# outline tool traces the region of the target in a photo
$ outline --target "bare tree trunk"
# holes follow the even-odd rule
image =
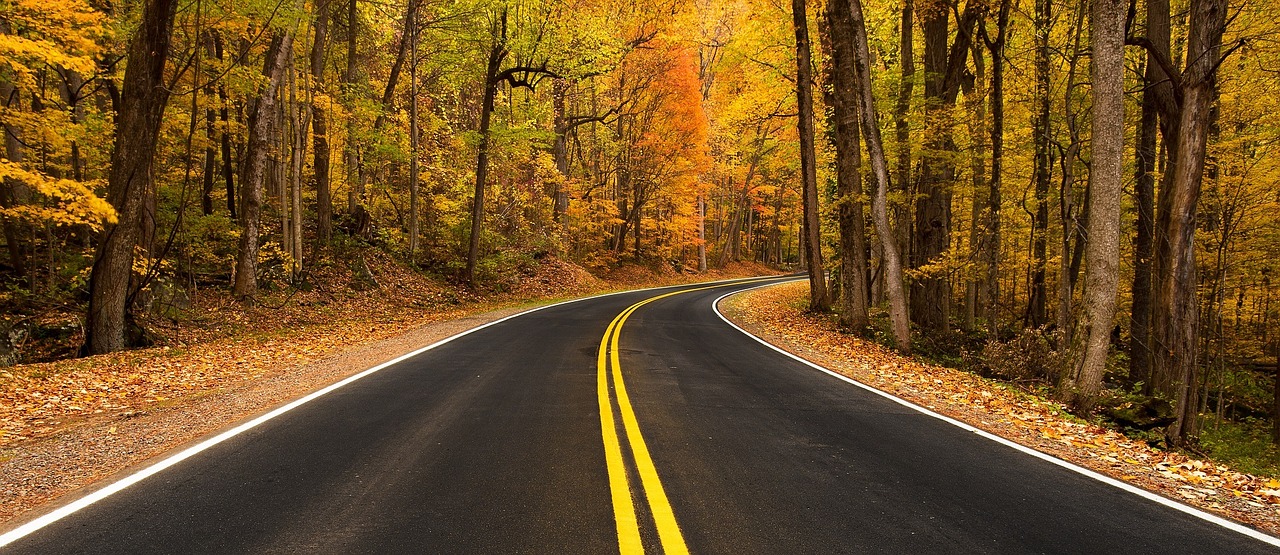
[[[826,64],[829,95],[833,122],[837,172],[838,215],[840,256],[840,320],[847,327],[860,331],[869,326],[867,269],[868,265],[862,205],[862,187],[860,138],[857,108],[857,91],[852,82],[854,49],[850,9],[847,1],[834,0],[827,3],[825,16],[830,38],[830,63]]]
[[[409,43],[410,55],[409,77],[410,89],[410,197],[409,220],[409,257],[410,263],[415,263],[418,249],[420,232],[419,227],[419,167],[418,84],[417,80],[418,58],[417,48],[418,28],[415,11],[413,19],[407,19],[405,25]]]
[[[129,50],[122,90],[122,100],[116,122],[115,146],[112,153],[107,199],[117,211],[118,223],[106,225],[98,245],[90,281],[90,298],[88,314],[86,352],[97,355],[126,348],[126,323],[134,249],[138,242],[143,210],[153,192],[151,174],[160,126],[170,93],[164,82],[164,70],[170,50],[170,39],[178,3],[170,0],[151,0],[145,4],[140,26]]]
[[[1,216],[10,262],[16,276],[25,276],[27,272],[27,256],[22,244],[22,224],[15,217]],[[5,160],[17,163],[22,162],[24,154],[22,149],[21,130],[5,121],[0,130],[5,136]],[[0,206],[7,209],[12,208],[19,203],[23,185],[15,179],[7,178],[0,181]],[[10,110],[18,111],[19,93],[12,84],[0,81],[0,101]],[[7,31],[7,25],[0,21],[0,29]]]
[[[289,237],[288,243],[293,263],[291,270],[291,279],[295,282],[302,280],[302,270],[304,266],[303,252],[302,199],[303,173],[306,155],[307,130],[310,126],[312,98],[308,98],[300,102],[297,96],[298,87],[296,81],[300,72],[296,71],[291,57],[289,78],[290,82],[289,115],[291,119],[291,136],[292,142],[290,150],[291,174],[290,178]],[[305,83],[304,91],[309,94],[311,87],[309,83]]]
[[[1087,223],[1088,209],[1086,204],[1083,215],[1079,215],[1074,205],[1075,162],[1082,147],[1078,111],[1072,99],[1077,82],[1077,71],[1084,52],[1083,41],[1085,17],[1085,7],[1077,8],[1073,37],[1073,48],[1069,59],[1064,97],[1065,120],[1068,130],[1068,145],[1060,160],[1062,173],[1059,194],[1059,215],[1061,227],[1061,247],[1059,263],[1057,324],[1062,346],[1075,346],[1073,337],[1076,317],[1074,307],[1074,289],[1086,240],[1077,237],[1084,234],[1084,227]],[[1086,185],[1086,198],[1090,187]]]
[[[505,22],[505,11],[502,15],[501,32],[496,25],[492,31],[492,43],[490,50],[486,70],[483,97],[480,116],[479,139],[472,206],[470,235],[469,239],[467,263],[463,280],[471,287],[475,286],[475,270],[478,260],[481,228],[484,212],[484,198],[488,167],[488,155],[491,114],[494,108],[496,92],[499,85],[497,79],[501,65],[508,53],[505,44],[506,37]]]
[[[706,206],[705,197],[700,193],[697,198],[698,216],[698,246],[697,250],[698,258],[698,272],[706,272],[708,268],[707,263],[706,238],[706,228],[705,224],[706,210]]]
[[[291,57],[293,37],[289,32],[276,35],[267,54],[263,74],[268,78],[252,108],[249,117],[249,134],[246,146],[246,152],[241,171],[241,234],[237,255],[232,295],[241,300],[251,300],[258,293],[257,264],[261,226],[261,208],[263,200],[263,183],[266,177],[268,149],[273,137],[271,121],[276,110],[276,97],[282,81],[287,60]]]
[[[221,124],[220,137],[220,153],[222,161],[222,171],[226,192],[226,202],[229,218],[233,221],[237,220],[237,197],[234,178],[235,174],[235,160],[231,143],[230,122],[230,106],[225,85],[220,83],[218,87],[219,111],[219,120]],[[223,60],[224,54],[223,39],[216,29],[211,32],[215,53],[218,60]]]
[[[805,8],[805,0],[792,0],[792,12],[796,43],[797,73],[796,85],[798,104],[798,120],[803,187],[802,197],[804,206],[803,231],[805,238],[805,256],[807,261],[810,286],[810,311],[825,312],[831,309],[821,253],[821,238],[816,170],[815,135],[813,115],[811,50]]]
[[[1175,155],[1163,185],[1161,206],[1168,208],[1159,215],[1160,231],[1156,248],[1153,329],[1157,345],[1153,375],[1164,375],[1172,385],[1169,392],[1176,402],[1175,421],[1167,433],[1176,441],[1184,442],[1197,434],[1197,352],[1199,331],[1194,237],[1197,207],[1201,189],[1216,81],[1216,70],[1220,61],[1220,45],[1226,23],[1226,0],[1194,0],[1191,4],[1186,68],[1181,77],[1182,100],[1175,141],[1171,148]]]
[[[990,94],[991,112],[991,171],[986,219],[986,246],[985,259],[987,275],[987,321],[988,337],[993,340],[998,338],[999,326],[998,308],[999,304],[999,269],[1001,234],[1001,215],[1004,136],[1004,51],[1006,44],[1011,0],[1001,0],[997,20],[997,38],[993,41],[986,41],[992,57],[992,82]]]
[[[1033,122],[1035,211],[1032,220],[1032,237],[1031,280],[1026,320],[1031,327],[1039,327],[1047,323],[1047,284],[1046,279],[1048,231],[1048,202],[1049,186],[1052,175],[1050,116],[1050,81],[1049,38],[1052,31],[1052,0],[1036,0],[1034,19],[1035,53],[1035,109]]]
[[[902,269],[897,245],[890,230],[887,205],[887,191],[889,186],[889,174],[878,121],[869,66],[870,57],[861,0],[850,0],[850,5],[854,50],[854,64],[853,83],[858,92],[859,113],[862,130],[872,171],[874,193],[872,203],[873,219],[883,254],[885,288],[890,304],[890,314],[896,346],[901,353],[910,353],[911,347],[907,302],[902,281]]]
[[[1089,221],[1083,327],[1085,338],[1083,349],[1078,352],[1073,377],[1065,386],[1063,394],[1082,415],[1091,411],[1101,391],[1115,310],[1119,268],[1120,203],[1123,192],[1124,120],[1124,52],[1126,0],[1093,0],[1091,19],[1092,69],[1092,150],[1091,193],[1088,200],[1091,216]]]
[[[972,259],[980,260],[983,249],[982,244],[986,237],[985,227],[981,215],[986,206],[983,197],[987,184],[987,180],[984,153],[987,149],[985,128],[986,112],[985,96],[986,78],[984,54],[980,42],[974,41],[973,47],[974,85],[967,88],[965,92],[969,115],[968,124],[972,145],[970,151],[970,170],[972,182],[972,193],[969,242]],[[966,291],[963,324],[964,330],[974,330],[980,304],[986,298],[982,293],[985,281],[985,275],[979,276],[970,275],[966,280]]]
[[[357,138],[359,134],[357,119],[349,116],[347,123],[347,135],[344,153],[348,184],[347,201],[347,213],[358,222],[365,217],[363,206],[365,191],[359,168],[360,153]],[[359,33],[359,18],[357,8],[357,0],[348,0],[347,66],[342,78],[344,93],[352,97],[349,101],[353,104],[350,108],[354,108],[359,61],[357,55],[357,41]]]
[[[331,175],[331,151],[328,133],[328,122],[326,108],[320,101],[312,101],[313,149],[313,161],[317,198],[317,216],[316,245],[323,247],[330,242],[332,234],[332,223],[333,209]],[[314,90],[323,90],[325,52],[327,47],[329,13],[326,2],[317,2],[316,9],[315,33],[310,56],[310,68]]]
[[[952,187],[956,172],[955,163],[957,148],[953,134],[952,108],[956,102],[964,75],[975,24],[980,14],[979,4],[970,1],[958,19],[955,40],[949,45],[949,16],[952,10],[948,3],[932,4],[920,10],[925,42],[925,97],[930,113],[935,115],[925,140],[928,156],[923,157],[915,213],[912,253],[912,267],[918,269],[933,263],[950,248]],[[949,324],[951,292],[948,276],[933,274],[921,276],[914,280],[910,297],[912,320],[926,331],[946,331]]]
[[[901,79],[893,115],[895,129],[896,165],[895,173],[898,187],[904,200],[894,208],[894,219],[896,226],[892,234],[900,253],[908,253],[911,247],[912,225],[911,201],[912,195],[912,153],[910,135],[910,123],[908,118],[915,81],[914,36],[914,11],[913,0],[903,0],[900,22],[899,55],[901,65]]]
[[[1129,347],[1129,372],[1131,381],[1145,383],[1144,387],[1150,387],[1151,360],[1150,337],[1152,278],[1151,271],[1154,240],[1154,174],[1156,155],[1156,140],[1158,111],[1151,92],[1144,90],[1141,103],[1141,119],[1137,130],[1135,172],[1136,237],[1134,247],[1134,278],[1132,288],[1132,310]],[[1144,75],[1144,89],[1150,89],[1154,79],[1155,62],[1148,55]]]

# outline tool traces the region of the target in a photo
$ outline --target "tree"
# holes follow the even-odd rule
[[[1102,381],[1108,355],[1115,308],[1119,271],[1120,206],[1123,187],[1122,179],[1124,146],[1124,47],[1126,2],[1122,0],[1093,0],[1091,14],[1093,151],[1089,205],[1085,308],[1083,322],[1084,344],[1078,353],[1073,376],[1066,384],[1064,394],[1081,414],[1088,414],[1102,389]]]
[[[858,92],[858,112],[871,167],[874,193],[872,202],[873,220],[883,256],[885,288],[890,305],[890,316],[897,349],[904,354],[910,353],[911,347],[907,302],[902,280],[901,259],[889,225],[887,203],[887,191],[890,186],[888,168],[879,126],[870,71],[870,57],[864,16],[860,0],[849,0],[853,47],[853,83]]]
[[[813,77],[812,72],[811,51],[804,0],[792,0],[792,13],[795,36],[796,62],[797,66],[796,91],[798,110],[798,126],[804,207],[804,248],[810,285],[810,311],[825,312],[830,309],[830,301],[827,289],[821,251],[821,237],[816,170],[815,141],[812,90]]]
[[[490,124],[496,96],[500,87],[505,84],[513,88],[524,87],[532,90],[543,77],[558,77],[553,71],[549,70],[545,61],[538,65],[524,65],[518,62],[513,67],[503,67],[511,53],[511,37],[509,33],[507,8],[503,5],[497,13],[493,13],[490,22],[490,42],[483,85],[483,95],[479,125],[479,141],[476,158],[474,192],[472,202],[470,235],[468,240],[467,261],[463,279],[470,286],[476,286],[475,271],[479,255],[486,183],[489,166]],[[543,14],[543,18],[549,18],[552,12],[548,11]]]
[[[86,350],[90,355],[126,349],[130,299],[136,292],[131,286],[135,247],[138,243],[143,209],[156,194],[151,180],[153,163],[163,115],[171,92],[164,79],[177,3],[171,0],[149,0],[144,6],[139,28],[131,43],[123,82],[109,177],[107,198],[118,214],[118,223],[106,225],[99,241],[90,281],[90,297],[86,330]]]
[[[857,108],[857,91],[852,82],[854,49],[850,8],[846,1],[835,0],[827,2],[825,11],[826,25],[830,39],[830,61],[825,65],[827,72],[827,82],[824,90],[828,91],[834,145],[836,157],[837,202],[840,254],[840,318],[843,324],[855,330],[862,330],[869,325],[868,308],[869,295],[867,254],[862,203],[862,189],[860,138]]]
[[[948,279],[936,266],[942,256],[950,247],[952,184],[956,175],[955,161],[957,148],[953,135],[951,109],[955,104],[962,83],[975,25],[981,11],[980,2],[968,2],[957,20],[955,40],[950,40],[949,18],[954,6],[952,0],[941,0],[916,5],[924,34],[924,94],[930,121],[929,130],[925,140],[926,154],[922,159],[915,211],[911,266],[919,274],[913,282],[910,298],[912,320],[926,331],[942,331],[947,329],[950,308],[951,292]]]
[[[233,293],[238,299],[251,301],[258,293],[258,282],[257,277],[264,181],[266,177],[267,151],[277,129],[273,129],[272,115],[276,109],[277,95],[284,77],[287,59],[292,55],[293,33],[281,31],[276,33],[266,54],[262,73],[266,80],[259,89],[259,94],[250,111],[249,120],[249,135],[246,144],[246,154],[241,170],[241,185],[242,189],[240,212],[241,233],[236,260]]]
[[[333,210],[331,175],[331,150],[328,132],[328,115],[326,103],[321,94],[313,94],[312,115],[314,160],[313,164],[316,187],[316,243],[321,246],[327,245],[331,239]],[[315,7],[314,35],[309,63],[313,86],[318,91],[323,90],[324,82],[325,55],[328,44],[329,14],[329,3],[325,1],[317,1]]]

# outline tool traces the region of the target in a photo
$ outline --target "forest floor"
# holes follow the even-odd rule
[[[540,304],[607,291],[777,273],[757,264],[741,264],[702,274],[679,273],[666,267],[623,266],[597,277],[578,266],[549,257],[520,268],[498,288],[478,293],[413,272],[375,248],[360,252],[361,265],[330,262],[314,269],[309,290],[274,291],[252,306],[236,302],[222,290],[204,289],[168,318],[153,318],[144,323],[159,339],[154,347],[96,356],[0,368],[0,531],[39,514],[65,495],[109,477],[129,472],[147,461],[375,365],[457,333]]]
[[[747,330],[800,357],[885,392],[1006,439],[1094,471],[1210,512],[1228,517],[1274,534],[1280,534],[1280,481],[1238,472],[1224,465],[1158,449],[1068,414],[1061,404],[1008,383],[987,379],[969,372],[928,364],[900,355],[879,344],[843,333],[832,316],[807,313],[807,283],[795,282],[734,295],[722,304],[725,315]]]

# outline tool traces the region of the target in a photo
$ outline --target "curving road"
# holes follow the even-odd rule
[[[30,532],[35,525],[0,537],[1,551],[19,553],[606,553],[624,551],[719,553],[946,553],[1276,553],[1272,545],[1024,453],[815,370],[769,348],[723,322],[712,308],[716,297],[769,282],[739,282],[632,292],[552,306],[490,325],[352,381],[204,449],[94,503]]]

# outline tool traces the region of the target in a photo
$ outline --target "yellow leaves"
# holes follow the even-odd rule
[[[0,6],[0,17],[9,22],[9,33],[0,35],[0,62],[15,74],[17,85],[34,85],[33,73],[41,65],[64,69],[87,75],[95,71],[94,57],[100,53],[98,41],[106,37],[105,16],[91,7],[85,0],[64,0],[56,2],[45,0],[13,0]]]
[[[107,201],[96,194],[88,183],[65,179],[52,178],[38,172],[27,170],[17,163],[0,160],[0,179],[13,179],[27,186],[52,201],[52,205],[20,205],[0,210],[0,214],[39,223],[50,222],[56,225],[69,225],[86,224],[95,229],[101,229],[104,223],[116,223],[117,217],[115,210]]]

